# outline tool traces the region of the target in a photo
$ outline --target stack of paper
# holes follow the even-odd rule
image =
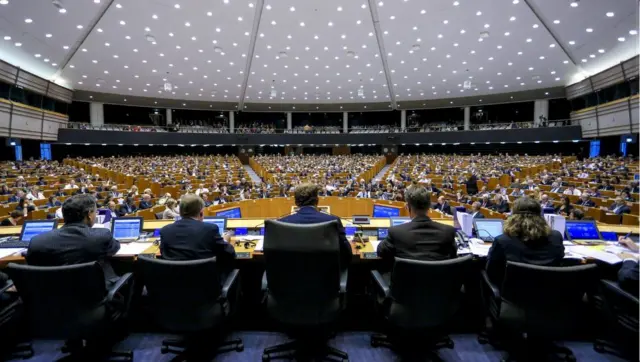
[[[484,243],[482,244],[471,242],[469,244],[469,248],[474,255],[481,256],[487,256],[490,248],[492,246],[489,244],[485,245]]]
[[[124,243],[120,244],[120,248],[116,255],[137,255],[143,252],[147,249],[152,246],[152,243],[141,243],[133,242],[131,243]]]
[[[19,253],[20,253],[26,250],[25,248],[1,248],[0,251],[0,259]]]
[[[576,245],[576,246],[565,247],[569,253],[579,254],[585,257],[593,258],[605,262],[609,264],[614,264],[618,263],[623,260],[615,254],[604,251],[602,251],[589,247]]]

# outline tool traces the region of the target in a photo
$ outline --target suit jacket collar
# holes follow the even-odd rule
[[[305,214],[311,214],[319,212],[315,207],[311,206],[303,206],[298,209],[298,213]]]
[[[426,215],[420,215],[415,217],[411,220],[414,222],[429,222],[432,220]]]

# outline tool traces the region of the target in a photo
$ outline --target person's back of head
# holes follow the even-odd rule
[[[198,220],[202,220],[204,216],[204,201],[198,196],[194,194],[185,194],[180,200],[180,216],[183,218],[190,218]]]
[[[423,215],[426,215],[427,211],[431,205],[431,194],[423,186],[417,185],[406,189],[404,194],[407,209],[412,217]],[[443,200],[443,202],[447,200]]]
[[[295,203],[297,207],[311,206],[315,207],[318,203],[318,195],[319,189],[317,185],[309,183],[304,183],[295,187],[294,194]]]
[[[80,223],[84,223],[91,227],[95,221],[97,205],[95,200],[92,196],[85,194],[78,194],[80,195],[75,195],[69,198],[63,203],[62,208],[63,219],[65,224]]]
[[[504,222],[504,234],[513,237],[517,237],[526,244],[532,242],[546,242],[548,237],[552,231],[542,216],[542,210],[540,204],[534,199],[525,196],[518,199],[514,202],[511,216]]]

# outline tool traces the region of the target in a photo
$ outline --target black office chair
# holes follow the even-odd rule
[[[482,270],[484,292],[488,300],[488,314],[496,331],[504,337],[503,346],[509,353],[502,361],[522,360],[542,360],[550,355],[558,355],[567,361],[575,361],[575,357],[569,348],[554,345],[553,341],[565,338],[579,330],[586,309],[583,300],[595,285],[596,277],[596,264],[562,267],[546,267],[508,261],[501,290],[490,281],[487,272]],[[485,344],[490,341],[481,336],[478,341]]]
[[[600,294],[603,299],[606,328],[602,331],[601,336],[594,343],[594,349],[600,353],[609,353],[632,360],[637,361],[639,356],[638,351],[639,329],[638,331],[639,315],[639,298],[621,289],[616,282],[605,280],[601,280],[600,287]]]
[[[337,221],[303,225],[267,220],[265,224],[264,256],[265,262],[265,273],[263,277],[263,290],[266,294],[266,302],[269,315],[282,325],[295,340],[287,343],[266,348],[263,353],[262,361],[288,356],[303,360],[315,357],[319,358],[332,356],[348,362],[348,354],[325,344],[331,333],[331,326],[338,318],[345,305],[347,271],[342,269],[340,263],[340,250]]]
[[[382,297],[382,312],[385,318],[389,335],[374,334],[371,338],[372,347],[385,346],[396,350],[401,354],[415,356],[423,354],[433,355],[432,350],[443,347],[454,348],[454,343],[446,334],[446,326],[458,310],[463,296],[462,285],[468,273],[472,255],[464,257],[440,261],[422,261],[406,259],[396,257],[390,278],[390,286],[378,271],[371,272],[380,297]]]
[[[169,339],[162,342],[161,353],[175,353],[179,355],[173,361],[185,361],[189,359],[224,352],[231,350],[243,351],[244,347],[241,339],[235,339],[220,343],[223,327],[230,317],[238,286],[238,270],[234,270],[224,279],[224,284],[220,284],[220,272],[215,258],[186,261],[170,261],[143,256],[137,259],[136,266],[147,292],[147,303],[151,316],[158,325],[166,330],[184,335],[183,340]]]
[[[99,356],[118,357],[129,361],[133,361],[133,353],[129,351],[110,351],[111,347],[124,336],[124,315],[128,312],[130,295],[126,288],[131,288],[131,273],[124,274],[110,289],[106,290],[103,270],[98,262],[52,267],[32,266],[12,263],[8,265],[7,272],[15,284],[16,289],[23,303],[25,324],[31,338],[62,339],[67,341],[61,351],[77,356],[85,360],[95,360]]]
[[[21,307],[19,299],[8,295],[7,291],[13,287],[13,283],[10,279],[0,290],[0,340],[2,340],[2,344],[0,344],[0,360],[15,358],[27,359],[32,357],[34,353],[31,342],[22,340],[24,336],[20,327],[19,320],[21,313]]]

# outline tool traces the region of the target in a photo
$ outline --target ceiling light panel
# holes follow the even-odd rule
[[[221,1],[194,0],[179,2],[180,8],[172,6],[163,7],[150,0],[123,3],[122,8],[111,7],[96,26],[104,32],[92,32],[83,45],[87,52],[77,52],[70,62],[76,67],[65,69],[64,76],[74,81],[74,87],[85,90],[120,93],[139,96],[206,101],[238,101],[243,80],[250,37],[243,34],[251,31],[255,10],[245,3],[230,1],[226,4]],[[97,87],[95,81],[81,80],[83,74],[94,79],[104,79],[105,84]],[[165,78],[173,87],[171,92],[164,91]],[[93,64],[93,59],[103,60]],[[84,81],[80,86],[77,81]],[[120,21],[127,25],[120,25]]]
[[[266,1],[272,8],[263,12],[259,33],[265,35],[257,38],[255,53],[247,90],[247,102],[262,102],[325,103],[374,102],[389,101],[385,77],[379,52],[368,6],[362,7],[367,1],[349,2],[334,0],[324,1],[321,6],[314,2],[289,1]],[[364,97],[358,97],[358,89],[362,86]],[[272,85],[277,93],[276,97],[271,97]],[[295,5],[294,15],[289,9]]]
[[[556,41],[542,26],[532,27],[540,22],[523,2],[496,7],[493,0],[477,0],[470,4],[455,6],[450,2],[430,2],[428,11],[422,12],[426,5],[419,1],[398,2],[396,6],[379,8],[381,30],[389,34],[383,37],[387,53],[393,53],[388,59],[389,68],[396,71],[391,74],[394,86],[394,92],[398,101],[460,97],[509,92],[564,85],[565,73],[574,72],[574,68],[561,64],[566,57],[559,48],[549,46]],[[465,81],[471,81],[471,88],[465,88]],[[551,71],[557,71],[555,76],[550,75]],[[555,77],[560,77],[561,81],[555,81]],[[418,51],[413,45],[419,45]],[[533,80],[534,75],[540,79]],[[447,24],[442,23],[447,18]],[[393,14],[396,18],[391,20]]]
[[[609,1],[581,1],[577,7],[572,7],[567,4],[542,0],[531,0],[534,6],[548,19],[560,20],[559,24],[549,23],[554,32],[564,44],[565,48],[569,51],[579,64],[581,68],[581,72],[576,72],[566,81],[573,83],[611,67],[638,54],[637,40],[634,36],[633,41],[618,42],[618,37],[628,37],[628,32],[633,29],[638,29],[638,10],[637,1],[631,0]],[[606,53],[598,53],[598,49],[604,49]],[[591,32],[586,32],[587,27],[594,30]],[[594,59],[589,56],[593,54],[597,55]],[[608,12],[616,16],[607,16]],[[584,58],[588,62],[581,62]],[[576,42],[571,45],[570,41]]]
[[[96,4],[92,1],[74,1],[64,14],[59,12],[50,1],[10,1],[8,6],[2,7],[0,21],[0,40],[5,36],[11,36],[11,41],[3,41],[0,53],[2,60],[20,67],[46,79],[51,79],[68,52],[62,46],[73,44],[78,41],[87,29],[90,20],[97,15],[103,4]],[[41,58],[35,58],[33,54],[42,54]],[[27,18],[32,19],[31,23],[24,22]],[[14,46],[15,42],[22,44],[18,47]],[[82,25],[84,29],[78,29],[77,25]],[[46,34],[53,35],[47,39]],[[45,64],[44,59],[51,60]],[[71,2],[63,2],[68,5]]]

